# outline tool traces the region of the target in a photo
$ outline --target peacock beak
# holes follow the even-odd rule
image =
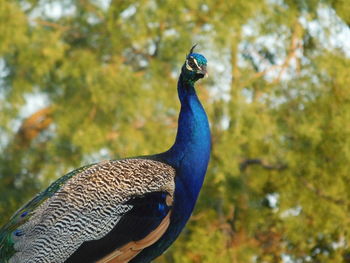
[[[208,77],[207,69],[205,65],[204,65],[200,68],[201,69],[197,71],[197,73],[202,75],[202,79],[204,77]]]

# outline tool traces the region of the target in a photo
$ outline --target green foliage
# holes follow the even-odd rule
[[[208,57],[210,78],[197,84],[197,91],[209,115],[212,130],[213,150],[207,177],[191,222],[172,248],[156,261],[165,263],[184,262],[350,262],[349,240],[350,138],[350,73],[350,59],[342,38],[349,37],[349,3],[340,0],[314,1],[242,1],[200,0],[186,1],[105,1],[89,0],[43,1],[1,0],[0,8],[0,225],[5,224],[13,213],[26,201],[54,180],[75,168],[101,160],[156,153],[166,150],[172,143],[175,137],[179,107],[176,88],[177,78],[186,53],[193,43],[198,43],[198,51]]]

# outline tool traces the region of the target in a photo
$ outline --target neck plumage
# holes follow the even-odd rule
[[[195,149],[200,148],[208,148],[210,145],[210,133],[208,121],[207,116],[197,96],[193,83],[189,82],[185,80],[182,73],[179,78],[178,85],[178,93],[179,99],[181,103],[181,108],[178,123],[178,129],[176,139],[174,144],[172,148],[174,148],[178,151],[183,151],[190,147]],[[210,148],[205,150],[210,152]]]
[[[178,93],[181,104],[181,109],[178,122],[178,129],[176,139],[174,145],[166,152],[161,155],[165,160],[181,171],[179,174],[184,177],[186,177],[186,181],[193,186],[201,187],[208,164],[210,153],[211,143],[209,126],[206,114],[198,98],[193,85],[190,81],[186,81],[182,73],[180,76],[178,83]]]

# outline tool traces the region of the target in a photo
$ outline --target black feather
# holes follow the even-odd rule
[[[194,49],[197,45],[196,43],[191,49],[189,53],[190,54],[192,54],[194,50]]]
[[[193,53],[194,49],[197,45],[196,43],[195,46],[194,44],[190,50],[189,54],[185,56],[187,57],[186,58],[191,54]]]
[[[167,193],[161,192],[153,192],[140,197],[134,197],[124,204],[132,205],[133,207],[130,211],[123,215],[121,219],[113,229],[107,235],[100,239],[84,242],[77,251],[66,260],[65,263],[94,262],[106,255],[113,252],[116,247],[121,247],[129,242],[143,239],[145,237],[161,223],[164,218],[170,211],[171,207],[166,204],[166,199]]]

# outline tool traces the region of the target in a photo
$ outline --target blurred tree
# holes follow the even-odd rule
[[[0,224],[4,223],[20,205],[50,182],[75,167],[99,160],[160,152],[170,146],[174,139],[179,106],[176,96],[177,76],[185,55],[192,43],[198,42],[200,52],[206,55],[211,65],[210,78],[198,84],[198,92],[209,114],[212,128],[213,150],[210,168],[196,211],[186,231],[170,250],[156,262],[235,262],[350,262],[349,236],[350,142],[350,89],[350,54],[344,38],[349,38],[350,5],[340,0],[309,1],[281,0],[252,1],[194,0],[190,1],[46,0],[2,0],[0,4],[0,164]]]

